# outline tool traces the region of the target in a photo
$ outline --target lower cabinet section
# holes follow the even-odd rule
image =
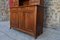
[[[11,14],[10,19],[11,17],[10,21],[12,21],[10,23],[12,27],[14,27],[18,28],[18,18],[17,14],[18,16],[17,12],[11,12],[10,16]]]
[[[26,31],[33,32],[34,32],[34,22],[35,18],[34,20],[35,16],[34,18],[35,7],[33,6],[31,7],[24,7],[23,10],[24,8],[23,12],[25,15],[25,27]]]
[[[37,37],[38,35],[42,34],[43,31],[43,21],[42,21],[43,19],[44,10],[43,10],[43,7],[40,8],[39,6],[12,7],[12,8],[10,8],[10,25],[11,25],[11,28],[17,29],[17,30],[19,30],[29,34],[35,37]],[[41,11],[39,11],[41,9]],[[39,15],[41,15],[39,16]],[[40,16],[42,16],[40,17]],[[42,17],[42,18],[41,18]],[[41,23],[40,22],[41,22]],[[41,24],[41,25],[40,24]]]

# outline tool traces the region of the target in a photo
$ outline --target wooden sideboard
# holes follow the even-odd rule
[[[43,33],[43,20],[44,20],[44,6],[43,6],[43,3],[44,1],[43,0],[23,0],[23,1],[22,0],[10,0],[10,28],[13,28],[13,29],[19,30],[26,33],[29,34],[35,37],[39,36],[41,34]],[[24,2],[23,2],[24,1]]]

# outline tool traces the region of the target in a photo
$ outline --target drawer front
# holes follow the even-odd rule
[[[40,5],[40,0],[30,0],[29,3],[29,5]]]
[[[31,6],[29,7],[24,7],[21,9],[25,12],[31,12],[29,11],[34,12],[35,12],[35,6]]]
[[[29,5],[39,5],[44,6],[44,0],[30,0],[29,3]]]
[[[17,12],[18,12],[18,8],[12,8],[14,7],[10,8],[10,12],[14,13]]]
[[[35,7],[33,6],[29,7],[22,8],[24,9],[23,12],[25,15],[25,30],[29,32],[34,32],[34,20],[36,19],[34,19]]]

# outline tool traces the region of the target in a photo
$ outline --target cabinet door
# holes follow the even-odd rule
[[[18,7],[19,5],[19,0],[13,0],[13,5],[14,7]]]
[[[19,5],[19,1],[17,0],[10,0],[10,7],[18,7]]]
[[[25,20],[25,30],[29,32],[34,32],[34,13],[35,7],[31,6],[33,7],[26,7],[24,8]]]
[[[13,7],[13,0],[9,0],[10,7]]]
[[[18,17],[17,8],[11,8],[10,11],[11,9],[10,14],[10,21],[11,27],[19,28],[18,27]]]
[[[22,8],[20,8],[18,9],[19,17],[19,28],[21,29],[25,29],[25,14],[23,12]]]

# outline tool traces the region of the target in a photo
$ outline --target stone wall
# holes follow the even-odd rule
[[[60,27],[60,0],[45,0],[45,8],[46,6],[45,11],[45,16],[44,20],[45,18],[44,23],[45,28],[46,27],[53,28],[58,28],[56,29],[60,28],[59,25]],[[0,0],[0,21],[3,20],[3,21],[8,20],[9,20],[9,14],[10,16],[9,9],[9,0]]]
[[[48,7],[46,8],[45,9],[45,26],[52,28],[60,28],[59,25],[60,27],[60,19],[59,21],[60,17],[60,0],[45,0],[45,7]]]
[[[0,0],[0,21],[5,21],[9,20],[9,14],[10,16],[9,9],[9,0]]]

